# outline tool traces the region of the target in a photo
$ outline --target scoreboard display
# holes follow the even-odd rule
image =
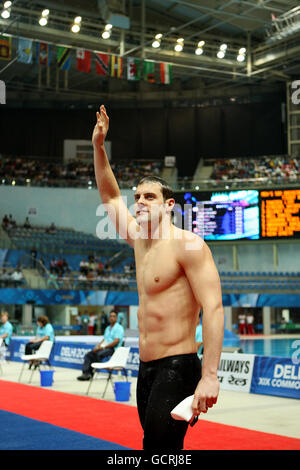
[[[260,208],[261,230],[261,239],[276,238],[300,238],[300,189],[281,189],[279,190],[266,190],[260,191]]]
[[[176,206],[174,212],[174,224],[178,226],[178,221],[182,226],[182,228],[192,231],[206,240],[228,240],[251,239],[259,239],[259,192],[256,190],[238,190],[240,191],[220,192],[210,192],[194,193],[196,192],[179,193],[175,195]]]
[[[184,229],[189,230],[199,235],[204,239],[209,241],[285,239],[291,239],[300,238],[300,189],[268,189],[264,190],[250,190],[185,192],[175,193],[174,224]]]

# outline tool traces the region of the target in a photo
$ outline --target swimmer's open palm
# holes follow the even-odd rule
[[[94,128],[92,139],[92,142],[94,146],[100,146],[104,144],[104,141],[108,131],[109,125],[109,118],[107,115],[105,107],[102,105],[100,108],[100,113],[98,112],[96,113],[97,117],[97,122]]]
[[[219,382],[217,377],[203,376],[199,382],[194,394],[194,399],[192,403],[192,410],[195,417],[201,413],[205,413],[215,404],[216,404],[219,392],[220,386]]]

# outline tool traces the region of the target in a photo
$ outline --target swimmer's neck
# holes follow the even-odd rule
[[[141,224],[140,229],[142,234],[142,238],[146,247],[150,248],[150,247],[155,245],[162,240],[169,240],[174,238],[174,231],[176,228],[172,223],[170,217],[165,217],[156,225],[152,224],[154,223]]]

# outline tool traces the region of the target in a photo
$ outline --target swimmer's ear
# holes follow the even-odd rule
[[[172,198],[168,199],[167,199],[165,203],[166,204],[167,212],[171,212],[173,209],[175,205],[175,200]]]

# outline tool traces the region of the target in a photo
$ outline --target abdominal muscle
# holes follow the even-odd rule
[[[181,354],[196,353],[195,332],[199,309],[186,278],[180,277],[171,287],[164,291],[156,294],[147,294],[139,291],[139,296],[140,302],[138,311],[139,333],[139,345],[140,357],[142,361],[149,361],[173,355]]]

